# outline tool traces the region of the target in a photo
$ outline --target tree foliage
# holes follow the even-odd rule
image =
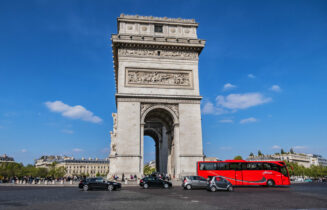
[[[294,154],[294,151],[292,147],[290,150],[291,155],[292,154]]]
[[[243,160],[242,156],[238,155],[239,156],[235,156],[234,159],[235,160]]]
[[[316,178],[323,177],[327,176],[327,167],[320,166],[316,166],[312,165],[310,168],[306,168],[303,166],[293,162],[286,162],[286,163],[290,176],[298,176],[302,177],[306,176]]]
[[[0,178],[9,177],[16,177],[21,178],[25,176],[34,177],[44,178],[48,177],[59,178],[63,177],[65,175],[65,171],[64,167],[60,167],[56,168],[54,163],[49,170],[46,168],[36,168],[35,166],[28,164],[30,165],[25,166],[21,163],[7,162],[3,163],[0,163]]]
[[[155,172],[156,171],[155,168],[150,167],[149,165],[145,165],[144,168],[144,175],[149,175]]]
[[[259,149],[258,152],[258,156],[262,156],[263,154]]]

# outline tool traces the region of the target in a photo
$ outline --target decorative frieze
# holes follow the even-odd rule
[[[194,51],[184,51],[170,50],[166,50],[146,49],[132,49],[120,48],[122,49],[118,49],[118,55],[120,56],[124,56],[143,57],[151,57],[176,59],[182,59],[193,60],[197,60],[198,58],[198,53]]]
[[[126,86],[154,87],[175,88],[193,88],[192,70],[166,70],[144,69],[136,69],[126,68],[126,80],[125,82]]]

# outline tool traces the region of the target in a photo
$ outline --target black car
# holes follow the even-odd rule
[[[149,188],[150,187],[162,187],[167,189],[168,188],[172,187],[172,183],[161,179],[153,176],[148,176],[150,177],[146,177],[140,180],[140,186],[144,188],[145,189]]]
[[[86,191],[94,189],[104,189],[109,191],[121,189],[121,184],[119,183],[108,181],[102,178],[90,178],[80,181],[79,186],[79,188],[84,189],[82,190]]]

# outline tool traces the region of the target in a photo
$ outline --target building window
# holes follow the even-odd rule
[[[155,32],[158,33],[162,33],[163,31],[163,26],[161,25],[155,25]]]

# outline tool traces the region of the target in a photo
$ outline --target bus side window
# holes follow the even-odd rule
[[[219,163],[217,163],[217,170],[229,170],[229,163],[221,162]]]
[[[247,170],[247,164],[245,163],[241,163],[241,169],[243,170]]]
[[[216,163],[212,163],[208,162],[210,163],[200,163],[200,170],[217,170],[216,167],[217,169],[217,164]]]
[[[280,172],[280,167],[278,165],[271,163],[272,170]]]
[[[264,170],[263,163],[257,163],[257,170]]]
[[[270,164],[268,163],[264,163],[263,165],[263,169],[266,170],[272,170],[272,168]]]
[[[205,170],[205,164],[204,163],[200,163],[200,170]]]
[[[257,165],[256,163],[247,163],[247,170],[258,170]]]
[[[229,165],[230,169],[231,170],[240,170],[241,168],[240,167],[240,163],[230,163],[230,167]]]

